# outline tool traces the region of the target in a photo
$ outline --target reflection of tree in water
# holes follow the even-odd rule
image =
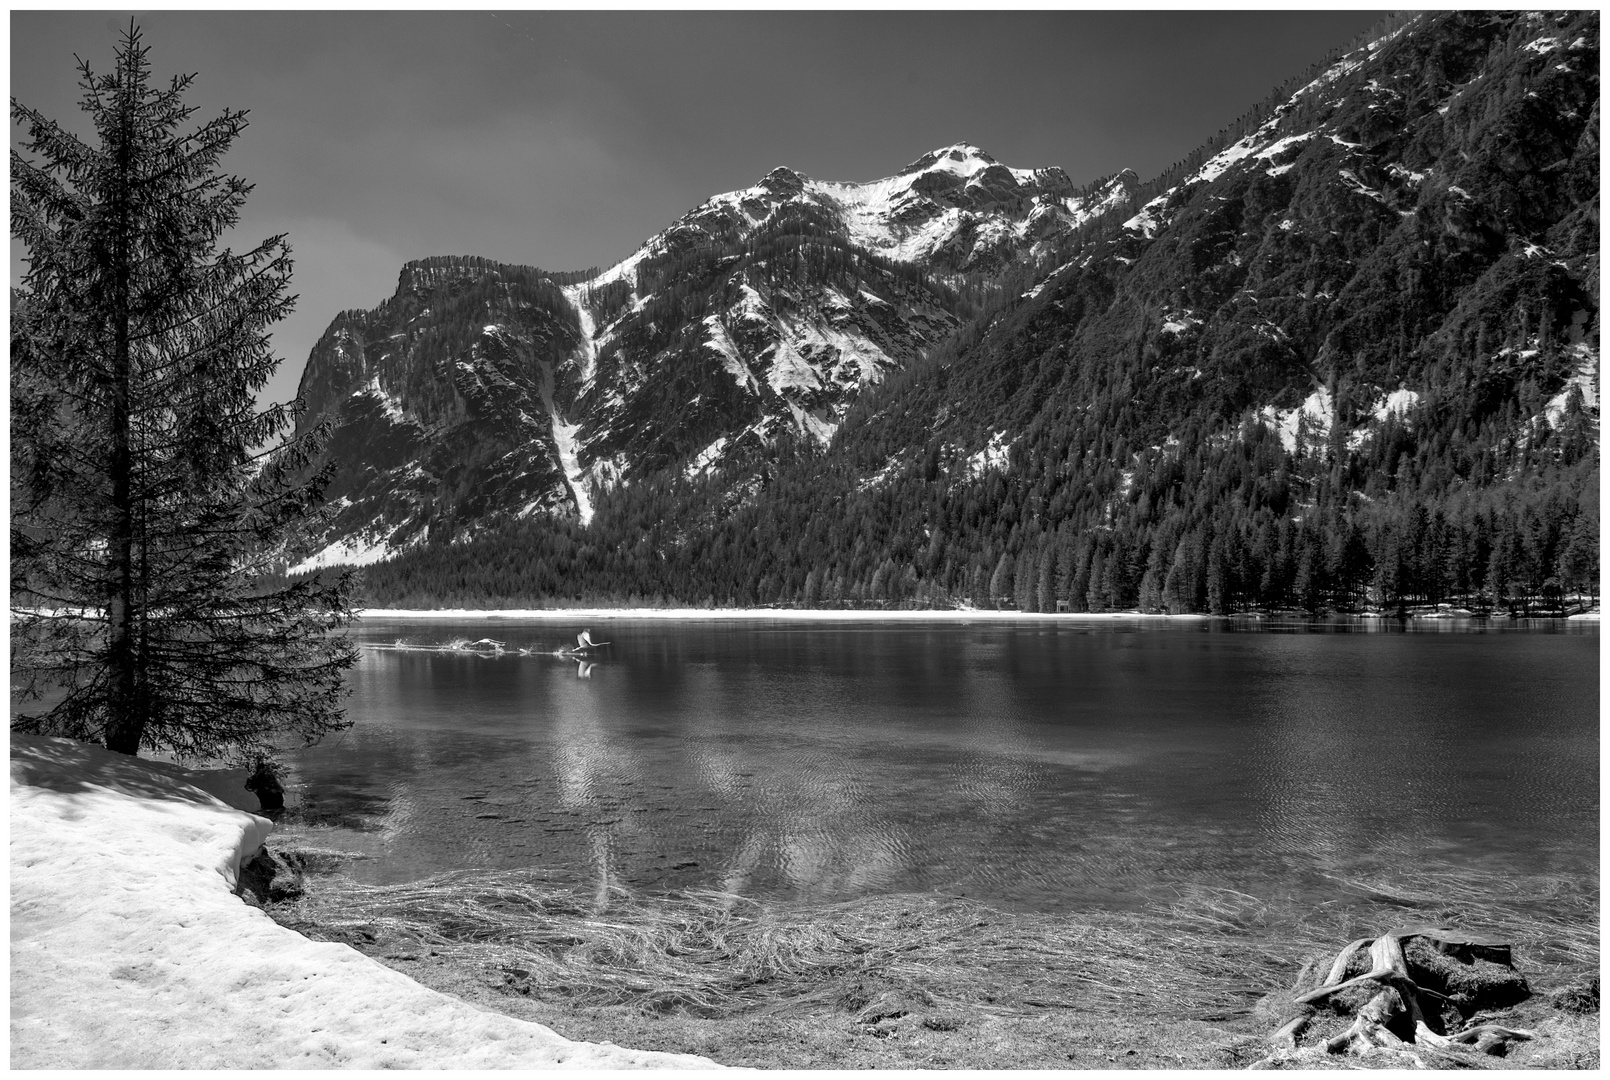
[[[693,750],[698,774],[712,790],[727,795],[740,821],[735,847],[726,859],[719,888],[741,896],[785,887],[800,898],[848,896],[893,886],[911,871],[911,842],[902,826],[879,816],[869,793],[876,789],[875,764],[861,758],[838,758],[822,752],[793,753],[771,767],[758,784],[745,781],[756,762],[721,748],[720,744],[702,740]]]
[[[614,865],[617,837],[619,833],[640,834],[641,830],[623,810],[627,790],[639,785],[643,771],[629,740],[611,738],[605,700],[590,687],[555,682],[551,723],[553,770],[559,782],[558,804],[589,819],[584,824],[596,909],[606,910],[611,894],[626,892]],[[589,679],[593,665],[582,661],[578,675]]]
[[[992,834],[1016,828],[1031,789],[1042,780],[1045,770],[1010,698],[1008,678],[988,673],[939,715],[924,710],[922,729],[866,722],[866,710],[883,704],[859,701],[857,679],[839,683],[834,699],[794,729],[787,720],[799,703],[777,688],[694,664],[679,672],[681,700],[698,703],[680,716],[682,770],[677,784],[682,802],[708,798],[718,819],[704,821],[703,841],[721,851],[716,887],[743,896],[785,891],[800,898],[837,898],[893,889],[926,888],[956,875],[948,861],[958,829]],[[870,663],[866,654],[858,654],[850,665]],[[823,722],[836,709],[842,723]],[[936,661],[921,657],[924,670]],[[936,814],[947,818],[934,829]]]
[[[964,722],[957,741],[961,751],[951,769],[957,791],[975,806],[977,812],[989,818],[1016,818],[1022,813],[1025,795],[1039,786],[1044,770],[1035,760],[1036,746],[1021,721],[1021,706],[1014,700],[1011,680],[998,672],[970,671],[962,692]]]

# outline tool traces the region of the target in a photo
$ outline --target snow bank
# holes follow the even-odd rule
[[[232,808],[190,781],[198,779],[243,803],[248,796],[234,781],[116,754],[68,740],[13,735],[10,818],[11,1068],[386,1068],[709,1067],[706,1059],[570,1041],[539,1025],[485,1011],[421,986],[344,945],[314,942],[277,924],[230,892],[241,860],[255,851],[271,828],[270,821]]]

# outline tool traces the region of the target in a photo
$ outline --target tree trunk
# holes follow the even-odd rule
[[[131,420],[133,380],[130,325],[131,313],[131,230],[132,116],[126,107],[119,129],[119,144],[115,158],[120,188],[115,213],[117,218],[112,257],[114,261],[112,315],[114,330],[109,418],[111,443],[109,472],[112,519],[109,540],[112,593],[106,614],[108,622],[108,662],[112,683],[104,738],[107,749],[136,756],[145,726],[138,705],[138,662],[136,642],[133,463]]]

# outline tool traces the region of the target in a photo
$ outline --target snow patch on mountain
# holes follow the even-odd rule
[[[1005,430],[994,432],[984,447],[962,461],[962,475],[965,480],[977,480],[990,471],[1005,471],[1009,462],[1009,451],[1010,441]]]
[[[577,437],[580,428],[580,424],[568,424],[563,421],[557,411],[551,411],[552,431],[562,470],[575,502],[580,523],[584,526],[590,522],[594,511],[587,485],[585,472],[579,464],[580,443]],[[532,512],[532,507],[527,507],[526,513]]]
[[[1417,392],[1401,387],[1383,396],[1372,412],[1378,423],[1385,423],[1389,416],[1395,416],[1402,420],[1419,402],[1421,397]]]
[[[368,397],[374,399],[380,406],[387,419],[396,425],[405,422],[406,418],[399,399],[381,386],[379,374],[374,374],[367,383],[352,393],[352,397]]]
[[[581,424],[568,422],[554,402],[554,378],[552,368],[545,361],[541,366],[539,389],[543,405],[549,419],[549,429],[559,461],[561,474],[575,504],[579,521],[584,526],[590,522],[594,511],[588,486],[586,472],[580,464],[582,446],[579,437]],[[578,312],[582,334],[572,359],[580,362],[583,387],[589,384],[596,361],[596,348],[592,337],[593,323],[592,314],[580,294],[565,290],[565,298]],[[517,517],[529,516],[546,506],[546,500],[540,498],[529,501],[516,512]]]
[[[861,334],[837,328],[826,322],[788,318],[777,320],[785,332],[787,340],[800,357],[838,357],[836,382],[859,389],[882,380],[885,366],[897,366],[877,345]],[[853,378],[844,377],[853,365]]]
[[[1199,182],[1211,182],[1219,178],[1232,166],[1243,159],[1256,156],[1258,151],[1263,148],[1259,143],[1259,138],[1266,134],[1271,125],[1267,123],[1251,134],[1225,148],[1206,162],[1186,181],[1187,185]]]
[[[786,338],[777,342],[771,355],[771,362],[766,380],[773,390],[786,397],[786,391],[793,390],[811,391],[821,388],[822,381],[816,367],[810,363],[796,350],[791,341]]]
[[[347,536],[328,545],[311,556],[289,567],[286,573],[301,574],[332,566],[364,566],[387,560],[410,545],[405,544],[398,548],[392,548],[386,538],[367,532],[358,532]]]
[[[1287,453],[1296,453],[1300,434],[1304,447],[1310,450],[1329,439],[1337,420],[1335,401],[1325,386],[1315,388],[1303,402],[1294,408],[1281,410],[1268,405],[1256,414],[1256,419],[1275,432]],[[1373,420],[1347,432],[1348,445],[1354,449],[1360,448],[1390,417],[1402,421],[1420,402],[1422,396],[1418,392],[1401,387],[1379,397],[1369,412]]]
[[[792,401],[786,401],[787,406],[799,430],[812,437],[823,446],[829,445],[839,425],[818,415],[816,411],[804,408]]]
[[[601,284],[603,278],[621,268],[617,266],[591,282],[562,288],[562,292],[566,300],[577,313],[580,331],[575,357],[578,363],[583,388],[590,386],[593,378],[597,355],[597,329],[593,313],[582,294],[589,286]]]
[[[766,322],[772,319],[773,313],[765,298],[746,282],[740,288],[738,302],[730,309],[736,318],[751,320],[758,322]]]
[[[1271,406],[1266,407],[1257,415],[1265,424],[1277,433],[1282,445],[1288,453],[1295,453],[1300,434],[1306,445],[1311,445],[1328,437],[1335,415],[1334,401],[1327,387],[1319,386],[1302,403],[1292,409],[1278,410]]]
[[[1560,392],[1550,399],[1545,405],[1544,416],[1551,427],[1558,428],[1562,423],[1567,402],[1574,388],[1581,396],[1582,409],[1597,418],[1599,408],[1599,389],[1600,369],[1599,350],[1588,343],[1579,343],[1569,347],[1567,351],[1576,361],[1573,372]]]
[[[1164,223],[1162,212],[1174,190],[1170,189],[1146,203],[1138,213],[1123,223],[1123,229],[1140,232],[1147,240],[1153,238]]]
[[[1381,191],[1370,186],[1360,179],[1353,169],[1339,169],[1338,174],[1346,186],[1351,190],[1382,204],[1386,204],[1386,199]]]
[[[1241,162],[1272,161],[1265,171],[1272,176],[1280,175],[1290,167],[1290,163],[1273,163],[1274,159],[1296,146],[1321,134],[1315,130],[1277,138],[1273,137],[1283,115],[1298,104],[1299,99],[1337,81],[1366,62],[1370,54],[1405,31],[1400,28],[1340,60],[1292,95],[1283,106],[1256,128],[1220,151],[1205,162],[1179,186],[1186,187],[1202,182],[1213,182]],[[1165,222],[1161,211],[1177,188],[1172,188],[1147,204],[1140,213],[1124,224],[1126,228],[1143,233],[1149,240]],[[1352,174],[1346,172],[1342,178],[1361,193],[1380,196]],[[1327,133],[1332,142],[1345,148],[1359,149],[1360,144],[1348,141],[1333,133]]]
[[[705,343],[722,358],[723,366],[734,378],[738,385],[759,396],[759,385],[753,374],[743,360],[735,343],[717,314],[705,317],[704,324],[707,337]]]
[[[687,479],[693,479],[717,462],[729,441],[728,436],[720,436],[691,460],[685,472]]]
[[[901,456],[897,454],[889,457],[883,466],[873,473],[861,479],[856,486],[857,492],[863,492],[886,484],[900,468],[903,460]]]
[[[1178,312],[1165,311],[1161,331],[1165,333],[1178,335],[1188,332],[1203,323],[1203,319],[1188,310],[1183,310]]]

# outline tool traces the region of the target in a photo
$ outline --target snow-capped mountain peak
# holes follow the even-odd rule
[[[998,164],[997,160],[981,148],[967,143],[957,143],[927,153],[901,170],[899,175],[903,175],[938,170],[969,176],[991,166]]]
[[[388,553],[444,528],[456,539],[464,521],[545,513],[568,503],[584,524],[601,490],[660,470],[726,468],[793,436],[826,445],[863,390],[913,362],[955,329],[962,314],[956,282],[1041,258],[1084,220],[1109,208],[1125,178],[1080,193],[1061,169],[1013,169],[972,144],[958,143],[927,153],[897,173],[869,182],[826,182],[780,165],[748,187],[713,196],[646,241],[626,260],[586,278],[466,259],[431,259],[405,267],[397,296],[371,313],[349,312],[315,352],[304,379],[314,413],[335,412],[342,422],[336,442],[353,466],[335,482],[331,497],[345,499],[332,543],[362,536],[374,551]]]
[[[686,227],[726,226],[755,227],[767,221],[785,205],[821,215],[841,227],[850,241],[874,254],[900,262],[924,262],[948,270],[994,269],[1016,258],[1025,248],[1071,227],[1107,206],[1106,191],[1098,199],[1082,198],[1061,168],[1025,169],[1006,167],[978,146],[958,143],[927,153],[893,175],[870,181],[819,181],[788,167],[777,167],[751,187],[714,196],[677,223]]]

